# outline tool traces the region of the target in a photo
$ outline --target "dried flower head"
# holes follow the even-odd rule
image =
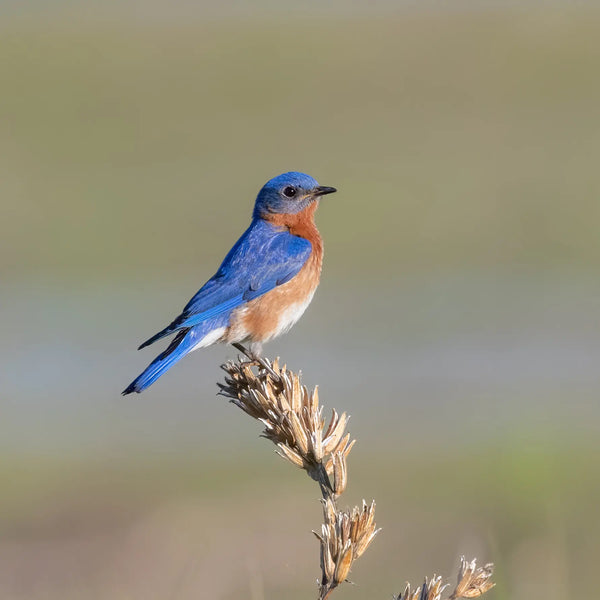
[[[326,599],[333,589],[346,580],[354,561],[364,553],[378,532],[374,519],[375,502],[368,505],[363,501],[362,508],[356,507],[350,511],[339,511],[335,499],[345,491],[348,479],[347,458],[354,444],[346,430],[349,417],[345,413],[339,414],[334,408],[327,425],[319,401],[318,388],[311,392],[301,384],[300,376],[279,365],[278,359],[272,362],[265,359],[246,361],[229,362],[222,366],[226,373],[225,384],[219,384],[222,393],[246,413],[261,422],[264,427],[262,435],[274,443],[280,456],[304,470],[319,483],[323,498],[324,520],[320,534],[315,533],[320,542],[321,581],[319,587],[320,599]]]
[[[334,587],[346,580],[353,561],[363,554],[379,531],[376,527],[374,519],[375,501],[368,505],[363,499],[362,508],[356,507],[350,511],[339,511],[331,498],[325,498],[323,502],[324,521],[320,534],[314,532],[321,545],[321,565],[324,576],[321,583],[322,587],[327,586]]]
[[[440,600],[443,592],[448,586],[448,584],[442,586],[442,577],[434,575],[432,579],[428,581],[426,577],[422,586],[418,587],[413,591],[411,589],[410,583],[407,583],[404,592],[394,598],[397,600]]]
[[[323,414],[323,407],[319,405],[318,387],[311,392],[301,384],[300,376],[280,366],[277,359],[271,363],[265,358],[258,363],[253,361],[245,362],[229,362],[222,366],[227,374],[224,385],[220,384],[221,393],[250,416],[260,421],[264,426],[263,436],[276,444],[278,454],[295,465],[306,470],[312,478],[327,486],[338,495],[344,491],[347,481],[347,457],[354,443],[345,432],[348,417],[344,412],[340,415],[334,410],[327,426]],[[329,483],[328,475],[333,475],[334,484]]]
[[[446,600],[457,600],[461,598],[475,598],[485,593],[495,585],[490,580],[493,570],[493,564],[489,563],[482,567],[476,568],[476,558],[469,562],[463,557],[461,557],[461,565],[459,571],[456,588]],[[394,600],[441,600],[441,596],[443,592],[449,585],[447,584],[443,585],[441,576],[434,576],[429,582],[426,577],[424,584],[413,591],[408,583],[402,593],[394,597]]]
[[[475,558],[471,561],[466,561],[464,555],[461,559],[461,564],[457,580],[457,585],[449,600],[455,600],[461,598],[475,598],[480,596],[496,585],[490,579],[493,573],[493,564],[489,563],[481,567],[477,567]]]

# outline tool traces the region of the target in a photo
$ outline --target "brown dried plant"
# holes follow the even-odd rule
[[[299,375],[280,365],[278,360],[256,359],[241,346],[237,346],[250,360],[230,361],[221,366],[226,373],[224,385],[219,383],[220,393],[245,412],[263,424],[262,436],[276,444],[279,455],[296,466],[305,470],[321,489],[324,520],[320,532],[313,532],[319,541],[321,575],[319,583],[319,600],[326,600],[335,588],[346,580],[353,564],[367,549],[379,531],[374,520],[375,502],[368,503],[363,500],[362,505],[351,510],[339,510],[336,499],[345,491],[347,483],[347,458],[355,442],[345,430],[348,422],[346,413],[339,414],[334,408],[328,423],[323,415],[323,408],[319,403],[318,388],[311,392],[301,383]],[[473,598],[489,589],[493,584],[489,583],[492,565],[476,570],[475,561],[468,563],[463,560],[458,585],[449,600],[461,598]],[[395,600],[438,600],[445,587],[441,585],[441,579],[435,577],[412,592],[409,585]]]
[[[469,562],[461,556],[461,563],[457,579],[457,583],[451,594],[447,596],[446,600],[453,600],[477,598],[496,585],[490,580],[493,572],[493,564],[489,563],[481,567],[476,567],[476,558]],[[443,592],[448,588],[450,584],[443,584],[441,576],[434,575],[428,582],[427,577],[422,585],[413,591],[408,583],[401,594],[394,596],[394,600],[441,600]]]
[[[339,415],[334,408],[328,423],[323,416],[323,407],[319,405],[318,388],[311,392],[301,384],[300,376],[280,365],[278,361],[259,360],[227,362],[223,367],[227,374],[224,385],[220,384],[221,392],[246,413],[264,424],[263,436],[272,441],[277,447],[278,454],[304,471],[321,486],[324,520],[319,533],[314,532],[320,543],[321,578],[319,585],[319,599],[324,600],[341,583],[346,580],[353,562],[363,554],[378,532],[374,519],[375,503],[365,503],[349,511],[337,509],[337,499],[345,490],[347,483],[347,456],[355,443],[345,431],[348,420],[346,413]]]

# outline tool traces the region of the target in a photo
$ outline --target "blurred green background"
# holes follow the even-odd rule
[[[317,217],[327,250],[322,284],[309,311],[290,334],[266,347],[320,388],[323,404],[352,413],[350,431],[359,441],[349,461],[348,504],[375,497],[382,533],[351,574],[356,584],[337,591],[338,598],[387,598],[426,575],[454,573],[460,554],[497,563],[497,587],[488,598],[519,600],[594,597],[600,551],[600,281],[600,12],[595,2],[519,2],[231,3],[131,2],[4,2],[0,7],[0,361],[0,597],[12,600],[314,598],[319,552],[310,530],[319,528],[321,516],[316,485],[273,455],[258,426],[215,394],[220,362],[235,355],[228,347],[212,348],[185,360],[142,396],[122,398],[119,393],[155,354],[135,352],[136,345],[166,324],[211,273],[248,222],[254,195],[266,180],[284,170],[304,170],[340,192],[323,202]]]

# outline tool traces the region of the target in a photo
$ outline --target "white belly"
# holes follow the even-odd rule
[[[293,326],[301,317],[312,300],[315,290],[313,290],[303,301],[292,304],[282,311],[278,318],[277,328],[268,339],[272,339],[289,331]]]

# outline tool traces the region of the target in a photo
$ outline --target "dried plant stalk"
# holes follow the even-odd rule
[[[221,366],[226,373],[225,383],[219,385],[222,394],[249,415],[264,425],[262,436],[276,444],[278,454],[292,464],[305,470],[320,486],[324,517],[320,532],[313,532],[319,541],[321,576],[319,584],[319,600],[326,600],[339,585],[346,581],[353,564],[368,548],[379,531],[374,520],[375,502],[367,503],[363,500],[362,506],[343,511],[337,508],[337,498],[345,491],[348,479],[347,458],[355,442],[345,430],[348,422],[346,413],[339,414],[334,408],[328,423],[324,417],[317,387],[311,392],[301,384],[299,375],[280,365],[278,360],[256,359],[241,346],[237,346],[251,360],[230,361]],[[475,560],[468,562],[463,557],[456,587],[447,599],[476,598],[491,588],[492,563],[478,569]],[[413,591],[408,583],[403,593],[395,596],[395,600],[440,600],[442,593],[450,586],[442,584],[441,577],[434,577]]]
[[[328,424],[323,415],[323,408],[319,403],[318,388],[311,392],[301,384],[299,375],[280,365],[278,360],[271,362],[266,359],[230,362],[222,366],[226,373],[225,384],[219,384],[222,393],[246,413],[265,425],[262,435],[277,445],[277,453],[294,465],[303,469],[319,484],[322,496],[324,521],[320,532],[314,532],[320,543],[320,556],[321,576],[319,586],[319,599],[325,600],[340,583],[346,581],[352,565],[366,550],[378,532],[374,519],[375,503],[365,503],[349,511],[338,510],[336,501],[347,486],[347,457],[355,442],[345,430],[349,417],[343,412],[340,416],[334,408]]]

